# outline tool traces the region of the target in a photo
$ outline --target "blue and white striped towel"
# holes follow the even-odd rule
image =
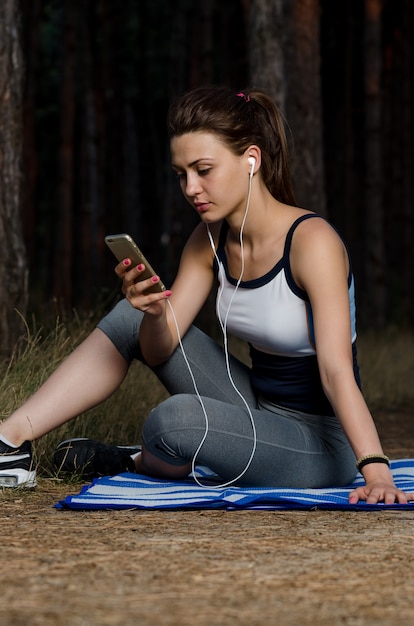
[[[126,473],[115,476],[96,479],[89,485],[84,487],[78,495],[70,495],[56,504],[56,508],[87,510],[122,509],[225,509],[229,510],[252,509],[286,510],[290,509],[365,510],[394,509],[414,511],[414,503],[386,505],[382,503],[371,505],[361,501],[356,505],[348,505],[348,496],[351,489],[364,483],[360,473],[350,486],[339,488],[311,489],[301,489],[254,487],[214,487],[214,474],[206,467],[197,467],[197,477],[208,486],[201,487],[191,478],[181,481],[171,481]],[[401,459],[390,462],[395,482],[399,488],[407,492],[414,492],[414,459]]]

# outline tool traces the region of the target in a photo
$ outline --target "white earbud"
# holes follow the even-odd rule
[[[248,161],[251,166],[250,175],[251,178],[253,176],[254,172],[254,168],[256,163],[256,159],[254,157],[250,157],[249,156]]]

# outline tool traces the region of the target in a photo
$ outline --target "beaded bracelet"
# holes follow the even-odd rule
[[[390,463],[389,459],[386,455],[380,454],[369,454],[358,459],[356,463],[356,467],[359,472],[365,466],[372,463],[382,463],[388,465],[390,468]]]

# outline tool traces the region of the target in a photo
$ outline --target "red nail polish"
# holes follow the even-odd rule
[[[167,297],[171,296],[172,292],[168,290],[164,292],[164,295],[167,299]]]
[[[125,266],[129,266],[131,263],[130,259],[125,259],[123,262],[123,263]]]
[[[157,276],[153,276],[151,279],[151,280],[153,283],[157,283],[159,281],[159,277]]]
[[[141,271],[142,271],[144,267],[143,264],[139,264],[137,267],[138,270]]]

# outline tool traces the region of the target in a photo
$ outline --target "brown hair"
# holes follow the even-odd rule
[[[261,171],[262,177],[271,194],[281,202],[296,205],[290,172],[287,140],[282,115],[273,100],[261,91],[253,89],[238,93],[227,87],[210,86],[197,88],[187,93],[170,106],[168,118],[168,127],[170,138],[197,131],[204,131],[217,134],[235,154],[240,155],[251,145],[256,145],[261,149],[262,157]]]

